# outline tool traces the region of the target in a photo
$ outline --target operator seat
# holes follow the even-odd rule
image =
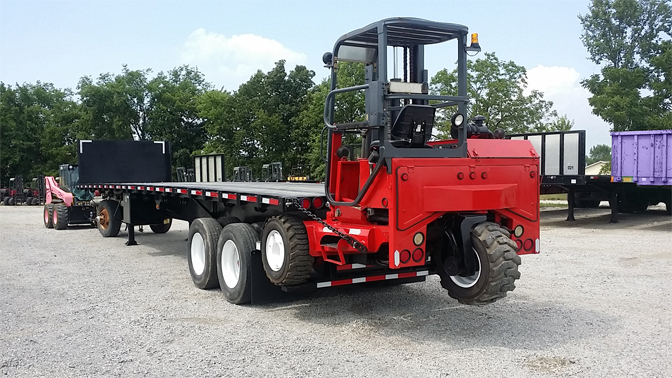
[[[432,132],[435,116],[435,108],[427,105],[411,104],[403,106],[393,124],[391,130],[391,139],[390,143],[395,147],[426,148],[432,148],[426,144],[432,136]]]

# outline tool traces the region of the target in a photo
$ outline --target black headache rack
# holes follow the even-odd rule
[[[529,140],[537,152],[540,157],[540,173],[542,177],[542,185],[547,185],[551,186],[560,185],[584,185],[590,180],[585,174],[585,130],[574,130],[570,131],[548,132],[516,134],[507,135],[507,139]]]
[[[171,154],[169,141],[130,141],[80,140],[78,149],[79,165],[79,184],[139,182],[154,182],[171,181]]]

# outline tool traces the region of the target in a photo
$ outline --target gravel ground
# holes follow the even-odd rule
[[[621,215],[619,224],[608,224],[608,209],[576,209],[577,222],[565,222],[564,210],[544,210],[542,218],[542,255],[523,256],[522,278],[507,299],[485,307],[465,307],[448,297],[434,276],[424,283],[382,288],[354,286],[323,291],[280,303],[261,306],[237,306],[226,303],[219,291],[201,291],[192,286],[186,258],[187,223],[177,221],[166,235],[137,234],[138,246],[124,247],[124,231],[119,238],[103,239],[95,228],[72,228],[61,232],[42,227],[41,207],[0,207],[0,374],[23,377],[100,376],[266,376],[437,377],[460,376],[524,377],[531,376],[672,376],[672,219],[659,209],[643,214]]]

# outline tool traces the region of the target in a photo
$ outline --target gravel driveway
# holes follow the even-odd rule
[[[542,212],[542,255],[523,256],[522,278],[508,298],[486,307],[465,307],[448,297],[434,276],[423,283],[381,288],[358,286],[330,289],[289,301],[261,306],[236,306],[227,303],[218,290],[204,291],[194,288],[187,268],[186,251],[187,223],[177,221],[166,235],[137,234],[138,246],[124,247],[125,231],[117,238],[103,239],[96,229],[72,227],[62,232],[42,227],[42,207],[0,206],[0,373],[10,376],[155,376],[159,377],[222,376],[410,377],[645,376],[672,376],[672,219],[660,210],[621,216],[619,224],[608,224],[608,209],[576,209],[577,222],[565,222],[566,213],[560,209]]]

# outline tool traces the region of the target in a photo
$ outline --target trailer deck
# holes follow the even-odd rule
[[[319,183],[273,182],[143,182],[137,183],[104,183],[80,185],[80,187],[90,189],[106,189],[146,193],[171,193],[176,195],[197,196],[212,198],[219,198],[227,200],[237,200],[249,202],[257,202],[274,205],[279,205],[282,200],[324,197],[324,185]]]

